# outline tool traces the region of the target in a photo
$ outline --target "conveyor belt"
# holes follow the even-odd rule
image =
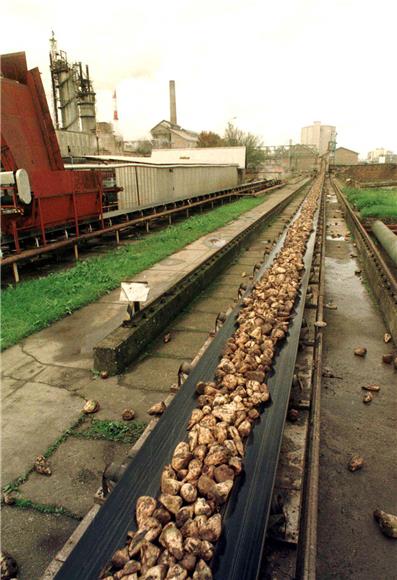
[[[305,271],[295,312],[287,337],[276,359],[272,376],[267,381],[271,395],[271,406],[264,412],[252,431],[246,449],[244,459],[245,475],[237,479],[232,491],[223,520],[223,532],[217,545],[212,567],[215,580],[252,580],[259,577],[268,519],[281,444],[297,353],[300,333],[315,241],[315,232],[313,232],[308,243],[304,261]],[[318,211],[315,220],[317,226]]]
[[[56,580],[97,580],[103,567],[108,563],[116,549],[125,545],[127,531],[136,529],[134,514],[136,501],[140,495],[158,496],[160,477],[164,465],[170,462],[174,448],[181,441],[186,439],[186,428],[192,410],[196,407],[195,386],[199,380],[211,380],[219,360],[220,353],[228,337],[234,332],[240,307],[238,304],[229,316],[209,347],[153,430],[117,485],[56,576]],[[226,513],[224,522],[225,526],[215,558],[215,578],[255,578],[259,566],[283,428],[298,345],[299,335],[315,237],[314,232],[310,239],[305,258],[306,271],[295,317],[286,342],[276,361],[274,374],[269,383],[273,401],[250,436],[245,460],[245,471],[233,492]],[[276,254],[282,246],[283,235],[271,255]],[[259,278],[267,264],[258,274]]]

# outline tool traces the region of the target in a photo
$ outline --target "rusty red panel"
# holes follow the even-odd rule
[[[74,193],[76,197],[76,204],[77,216],[80,221],[88,218],[98,216],[100,209],[100,197],[98,185],[95,179],[91,178],[86,187],[83,187],[80,174],[86,172],[60,171],[53,171],[45,174],[38,172],[34,176],[35,183],[40,183],[39,188],[33,192],[36,200],[40,200],[40,204],[43,222],[46,227],[52,227],[72,222],[74,221],[75,217],[73,198]],[[36,228],[40,225],[40,216],[36,213],[29,219],[25,219],[25,226]],[[84,175],[82,179],[88,179]]]
[[[57,227],[75,222],[76,216],[79,222],[91,218],[99,217],[101,210],[101,189],[100,178],[96,172],[76,171],[64,171],[33,171],[31,175],[31,181],[35,184],[32,188],[33,200],[31,207],[23,207],[24,215],[11,217],[2,215],[2,228],[5,234],[12,234],[11,219],[16,221],[18,229],[26,231],[40,229],[42,223],[46,229],[50,227]],[[72,199],[75,194],[75,203]]]
[[[45,145],[51,169],[56,170],[62,170],[64,167],[59,145],[49,110],[39,70],[40,69],[36,68],[29,71],[27,75],[27,85],[30,91],[34,105],[36,109],[37,117]]]
[[[24,53],[3,56],[2,71],[4,76],[1,80],[2,112],[2,161],[5,168],[13,170],[23,167],[28,173],[33,196],[32,203],[28,206],[17,203],[14,214],[1,215],[3,232],[12,235],[15,223],[19,231],[41,232],[44,243],[47,229],[73,223],[78,234],[78,222],[91,218],[99,218],[102,210],[102,182],[97,172],[83,172],[65,171],[38,68],[26,71],[26,59]]]
[[[27,65],[26,56],[25,52],[19,52],[17,53],[12,53],[1,55],[0,64],[0,69],[2,74],[5,78],[12,79],[24,84],[26,83]]]
[[[15,81],[2,78],[1,82],[2,122],[1,127],[1,131],[14,158],[16,164],[18,168],[25,168],[30,177],[32,170],[39,169],[46,171],[51,169],[46,147],[40,127],[35,107],[28,87]]]

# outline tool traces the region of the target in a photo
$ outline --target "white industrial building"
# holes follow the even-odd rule
[[[193,148],[163,149],[153,149],[150,160],[155,163],[166,163],[189,164],[193,163],[204,164],[236,164],[240,169],[244,169],[246,164],[246,146],[236,146],[234,147],[215,147]]]
[[[301,129],[301,144],[307,145],[311,145],[316,147],[320,155],[327,153],[328,151],[333,152],[335,151],[336,139],[336,126],[322,125],[320,121],[315,121],[313,125],[307,126]]]

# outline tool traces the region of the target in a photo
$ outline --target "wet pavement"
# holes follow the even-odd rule
[[[183,360],[191,361],[214,329],[216,313],[234,305],[239,285],[251,275],[254,264],[262,258],[268,240],[278,238],[282,225],[276,223],[267,227],[247,252],[243,252],[231,267],[232,273],[227,270],[176,319],[164,333],[171,333],[171,341],[165,344],[161,337],[122,375],[102,380],[92,372],[92,349],[96,342],[118,325],[125,316],[125,306],[118,303],[119,289],[5,351],[2,356],[3,382],[7,385],[3,421],[6,426],[6,439],[2,441],[3,485],[27,472],[32,466],[35,456],[43,452],[78,418],[85,399],[94,398],[100,401],[101,409],[95,418],[109,420],[120,419],[123,409],[133,406],[138,420],[149,421],[148,408],[168,395],[172,384],[176,383],[178,368]],[[20,497],[41,504],[57,504],[81,518],[93,503],[93,495],[100,484],[100,475],[106,464],[113,460],[122,461],[130,446],[109,441],[81,440],[72,437],[63,442],[50,458],[55,473],[48,478],[32,473],[19,488]],[[198,256],[204,259],[218,248],[206,243],[210,238],[230,239],[292,191],[290,186],[271,194],[262,204],[223,228],[195,242],[185,249],[137,276],[138,280],[148,280],[152,287],[151,301],[198,264]],[[11,552],[20,553],[21,579],[36,580],[43,572],[43,553],[34,553],[34,544],[47,538],[50,519],[61,517],[51,513],[44,521],[42,530],[38,519],[35,526],[28,525],[5,544]],[[9,507],[3,516],[3,534],[13,533],[12,513],[20,514],[21,509]],[[66,525],[58,531],[66,541],[71,532],[70,526]],[[31,546],[30,560],[26,561],[26,551],[19,549],[21,543]],[[299,202],[295,199],[285,211],[291,215]],[[51,560],[57,552],[49,548],[46,563]],[[72,519],[71,528],[78,524]],[[18,428],[13,440],[15,424]],[[58,546],[58,541],[47,546]]]
[[[325,318],[328,325],[325,333],[323,367],[329,367],[338,378],[323,378],[321,406],[321,434],[317,574],[318,579],[391,580],[397,578],[397,542],[382,535],[373,517],[373,511],[378,508],[397,515],[397,371],[382,362],[382,355],[393,350],[393,343],[385,344],[383,338],[386,328],[374,301],[367,289],[368,285],[357,272],[362,269],[355,258],[356,251],[334,195],[329,194],[327,200],[327,233],[325,270],[326,288],[325,303],[336,305],[336,310],[325,309]],[[380,390],[369,405],[363,404],[364,386],[371,383],[380,384]],[[353,473],[346,468],[352,455],[361,455],[365,462],[363,469]],[[353,350],[360,345],[367,349],[367,355],[363,358],[354,355]]]

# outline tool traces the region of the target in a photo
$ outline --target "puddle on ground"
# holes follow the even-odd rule
[[[204,244],[208,247],[213,248],[213,247],[217,248],[221,248],[222,247],[227,243],[226,240],[219,238],[213,237],[215,238],[210,238],[206,240],[205,240]]]
[[[327,241],[346,241],[346,238],[344,236],[338,235],[330,236],[332,235],[327,235],[326,238]]]

